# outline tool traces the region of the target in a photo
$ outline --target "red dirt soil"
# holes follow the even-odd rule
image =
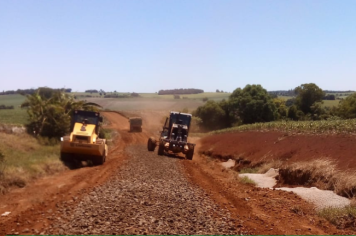
[[[207,195],[222,207],[227,208],[241,221],[241,227],[245,228],[250,232],[256,234],[350,234],[355,232],[337,230],[334,226],[316,216],[310,205],[294,194],[266,189],[260,189],[239,183],[234,177],[235,172],[223,171],[219,163],[207,162],[206,158],[198,155],[199,149],[219,153],[218,155],[232,155],[231,151],[240,150],[233,147],[251,135],[250,141],[244,143],[252,149],[253,143],[270,143],[270,147],[280,137],[284,137],[282,133],[259,139],[254,138],[257,134],[252,132],[238,138],[229,136],[229,149],[223,146],[222,150],[226,150],[230,152],[222,152],[217,143],[221,140],[225,140],[223,134],[215,140],[213,136],[202,139],[202,148],[198,143],[196,152],[192,161],[184,160],[179,161],[187,176],[192,182],[205,190]],[[145,144],[151,134],[144,125],[142,133],[129,133],[128,119],[113,112],[107,112],[103,114],[111,124],[107,126],[119,132],[115,144],[111,148],[105,164],[101,166],[91,167],[65,171],[56,175],[34,181],[22,189],[14,189],[9,193],[0,197],[0,214],[8,210],[12,213],[6,217],[0,217],[0,235],[18,232],[22,234],[40,234],[54,219],[49,219],[44,215],[49,211],[56,211],[56,205],[64,203],[74,207],[80,200],[87,193],[94,187],[103,183],[129,160],[124,151],[126,146],[134,143]],[[254,156],[258,158],[258,152],[265,155],[270,149],[255,150]],[[282,142],[288,140],[290,136],[279,141]],[[242,153],[248,153],[244,149]],[[224,141],[221,145],[226,145]]]
[[[252,131],[248,132],[242,132],[221,134],[204,137],[201,141],[200,153],[220,159],[232,159],[243,158],[251,162],[252,165],[262,162],[273,160],[281,160],[287,163],[293,162],[306,161],[319,158],[328,158],[335,161],[339,169],[343,170],[350,169],[356,169],[356,136],[352,135],[321,135],[299,134],[290,134],[279,132],[255,132]]]
[[[43,228],[49,225],[50,220],[42,214],[48,211],[55,211],[57,203],[64,203],[68,205],[75,205],[79,202],[82,195],[94,187],[103,183],[124,163],[127,158],[124,152],[126,146],[133,143],[145,143],[147,140],[147,134],[143,133],[129,133],[129,126],[127,118],[112,112],[103,112],[102,114],[109,120],[110,124],[106,128],[115,129],[118,133],[118,137],[112,148],[109,148],[109,154],[106,161],[103,166],[86,167],[78,169],[64,171],[55,175],[39,179],[20,189],[13,189],[7,194],[0,196],[0,213],[11,212],[7,217],[0,217],[0,235],[18,232],[21,234],[39,234]],[[30,229],[29,233],[24,229]]]
[[[192,183],[200,186],[209,194],[207,195],[223,207],[229,209],[233,216],[240,219],[241,226],[248,230],[248,232],[254,235],[335,235],[354,235],[355,231],[338,229],[324,219],[318,217],[311,204],[306,202],[294,193],[264,188],[258,188],[250,185],[242,184],[237,180],[235,171],[231,170],[227,170],[221,166],[219,160],[212,161],[204,156],[195,154],[193,160],[189,162],[182,160],[181,163],[188,177]],[[206,138],[197,142],[197,151],[202,150],[202,143],[206,144]]]

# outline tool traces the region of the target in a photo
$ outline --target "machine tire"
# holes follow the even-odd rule
[[[186,154],[186,159],[191,160],[193,159],[194,152],[194,148],[192,149],[190,149]]]
[[[60,160],[63,162],[68,162],[72,159],[70,159],[70,154],[66,153],[62,153],[61,151],[60,156]]]
[[[148,140],[147,147],[149,152],[150,151],[154,151],[156,146],[156,140],[152,137],[151,136]]]
[[[99,157],[94,160],[93,159],[93,164],[96,165],[103,165],[106,159],[106,152],[104,151],[103,155]]]
[[[158,148],[158,155],[164,155],[164,145],[160,144]]]

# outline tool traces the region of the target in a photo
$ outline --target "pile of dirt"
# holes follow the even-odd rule
[[[224,160],[233,159],[237,160],[241,163],[247,163],[252,166],[261,163],[276,160],[280,160],[287,164],[290,163],[304,161],[321,158],[327,158],[335,161],[337,168],[344,170],[356,169],[356,158],[354,158],[356,151],[356,135],[323,135],[301,134],[291,134],[273,131],[265,132],[249,131],[251,132],[242,132],[230,133],[207,136],[201,140],[201,144],[200,153],[216,158]]]

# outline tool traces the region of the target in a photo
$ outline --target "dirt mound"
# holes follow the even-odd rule
[[[356,151],[356,136],[352,135],[319,135],[297,134],[290,134],[279,132],[251,132],[228,133],[209,136],[202,139],[200,152],[215,158],[227,160],[234,159],[254,165],[262,162],[266,162],[274,160],[280,160],[286,163],[290,163],[320,158],[327,158],[335,161],[338,168],[343,170],[350,169],[356,169],[356,159],[354,158]]]

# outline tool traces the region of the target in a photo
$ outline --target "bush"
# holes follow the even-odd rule
[[[255,186],[256,184],[256,182],[246,176],[242,177],[239,179],[241,183]]]
[[[198,117],[202,120],[202,124],[205,128],[209,130],[220,129],[225,127],[224,123],[220,122],[223,121],[225,117],[225,112],[218,103],[212,100],[210,100],[203,106],[198,107],[196,111],[194,112],[194,116]]]
[[[266,122],[275,120],[278,116],[278,112],[275,104],[273,100],[265,89],[260,85],[246,85],[244,89],[239,88],[235,89],[231,95],[229,101],[231,108],[232,113],[236,115],[241,120],[243,124],[251,124],[257,122]]]
[[[12,106],[0,105],[0,109],[14,109],[14,106],[10,105]]]
[[[356,118],[356,93],[355,93],[340,101],[338,112],[338,116],[348,119]]]

